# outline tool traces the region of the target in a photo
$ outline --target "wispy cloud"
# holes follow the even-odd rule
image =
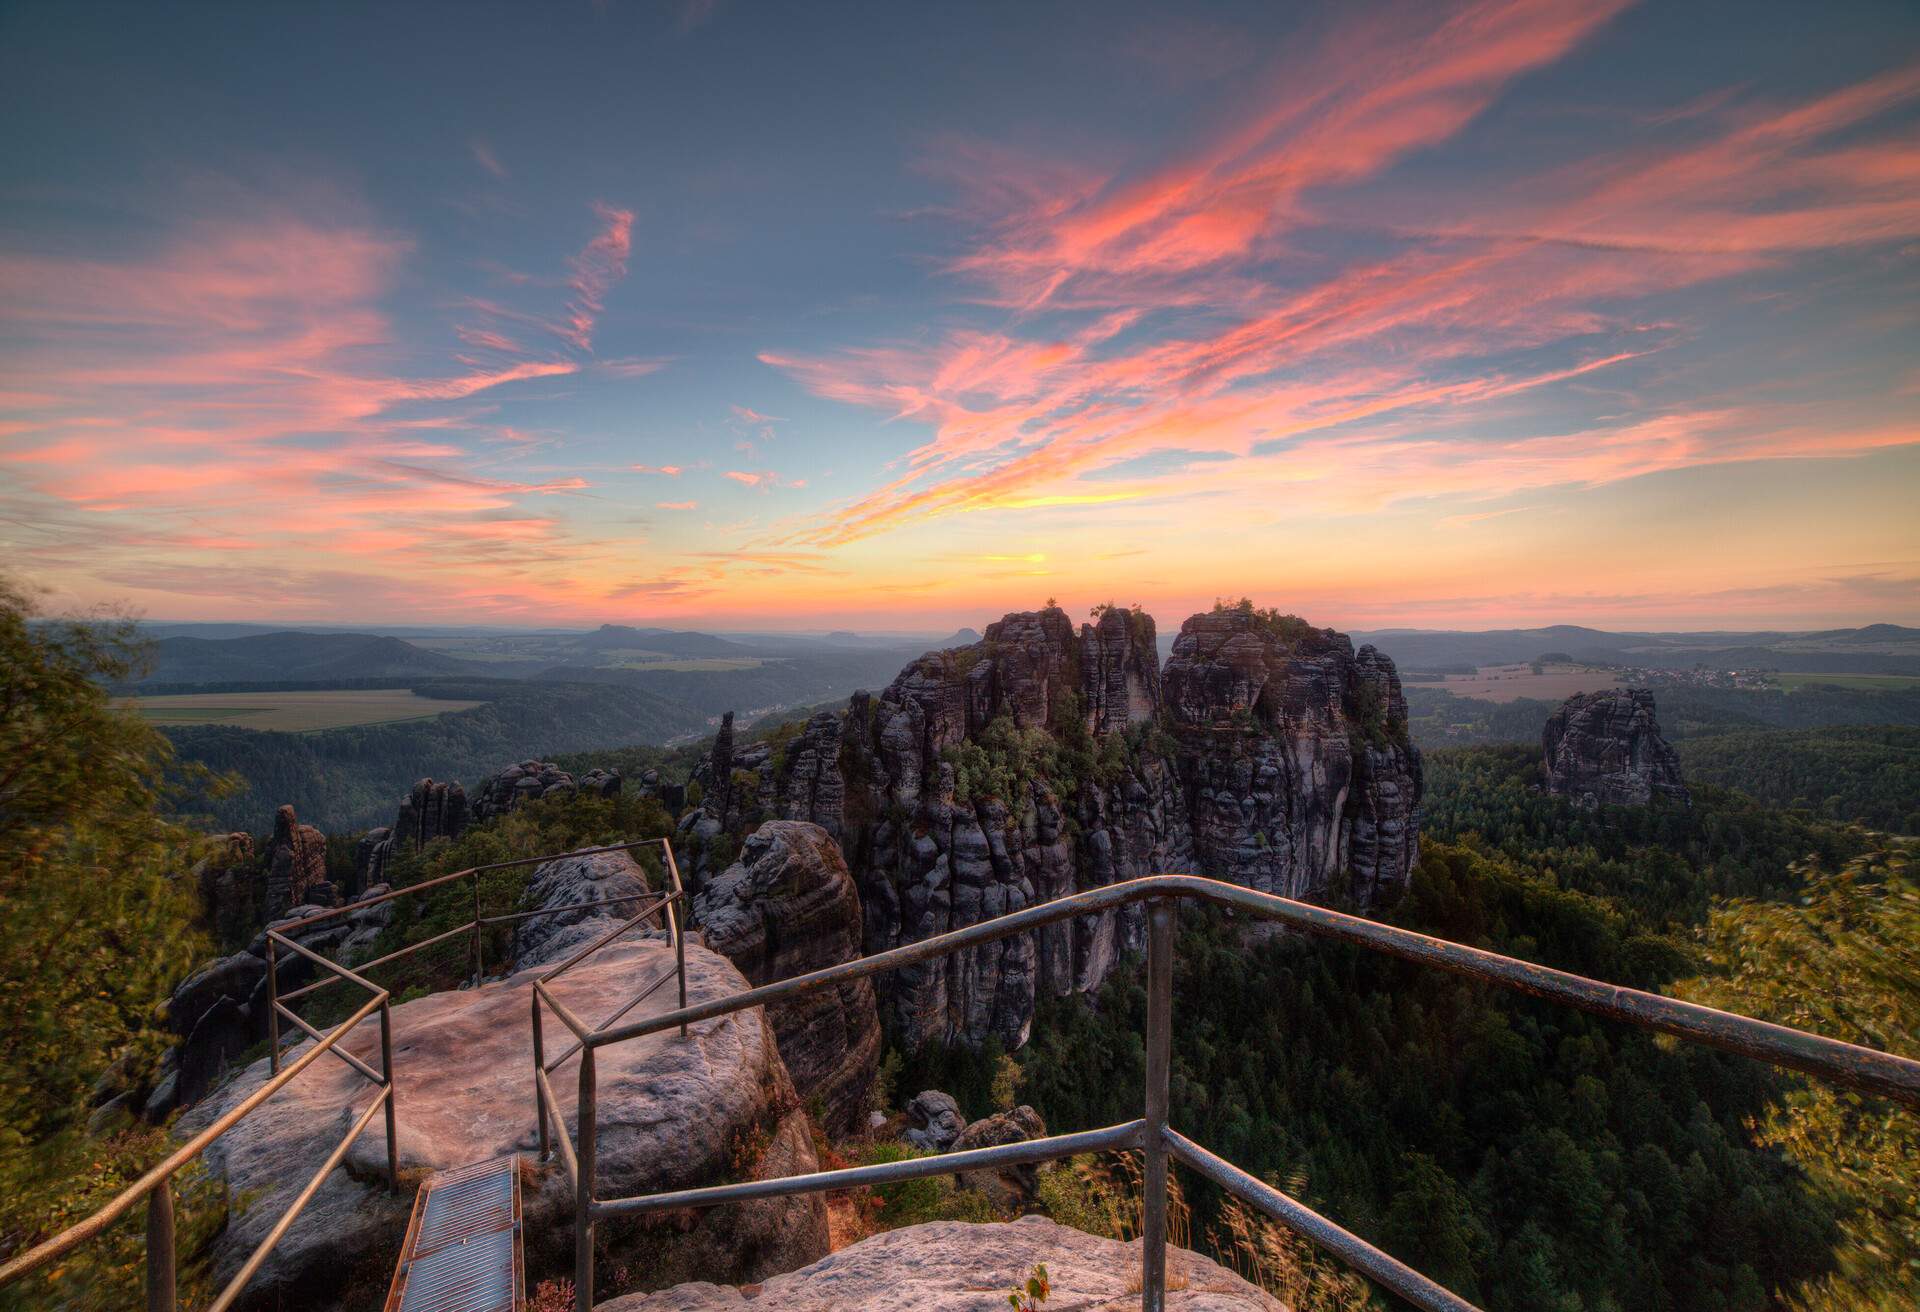
[[[593,332],[603,308],[606,292],[626,274],[631,248],[632,211],[596,203],[593,210],[605,226],[572,261],[569,283],[573,296],[567,307],[566,338],[583,351],[591,351]]]
[[[476,163],[488,173],[498,180],[506,180],[508,173],[489,143],[481,137],[474,137],[469,144],[469,151]]]
[[[1525,488],[1599,483],[1723,461],[1860,454],[1919,437],[1907,426],[1865,422],[1802,425],[1776,406],[1665,404],[1637,397],[1633,386],[1682,333],[1638,303],[1804,253],[1920,238],[1920,154],[1879,120],[1920,98],[1920,64],[1788,106],[1742,108],[1732,96],[1672,122],[1665,136],[1447,197],[1396,197],[1381,216],[1382,180],[1409,154],[1447,141],[1481,116],[1514,79],[1564,56],[1610,20],[1622,4],[1485,2],[1462,7],[1410,6],[1342,17],[1312,50],[1289,50],[1266,74],[1269,90],[1169,157],[1093,173],[1084,167],[1032,165],[1005,151],[965,145],[960,166],[932,170],[970,189],[952,211],[975,225],[973,244],[949,266],[1004,312],[995,326],[951,329],[931,340],[760,355],[816,394],[929,426],[932,436],[903,456],[892,479],[796,531],[793,542],[842,546],[928,517],[1215,489],[1340,484],[1340,500],[1373,504],[1444,489],[1484,500]],[[1231,457],[1201,470],[1089,489],[1080,483],[1164,447]],[[1610,379],[1620,404],[1571,435],[1557,398]],[[1386,240],[1335,247],[1327,234],[1354,232],[1359,207],[1344,198],[1365,184],[1375,198],[1360,227]],[[1493,442],[1473,425],[1518,434]]]

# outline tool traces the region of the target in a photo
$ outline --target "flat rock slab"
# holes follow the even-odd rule
[[[521,1153],[529,1275],[571,1273],[573,1193],[559,1164],[538,1168],[529,993],[539,967],[481,987],[434,994],[392,1007],[401,1192],[385,1190],[386,1132],[378,1116],[249,1285],[247,1306],[325,1307],[383,1284],[396,1257],[414,1187],[426,1172]],[[805,1120],[763,1014],[757,1009],[702,1022],[683,1040],[676,1029],[599,1051],[597,1196],[608,1198],[817,1170]],[[208,1166],[228,1184],[234,1215],[215,1247],[215,1267],[230,1277],[371,1101],[374,1087],[343,1063],[325,1055],[207,1151]],[[817,1196],[762,1201],[659,1220],[601,1225],[603,1289],[656,1288],[711,1270],[746,1282],[808,1262],[827,1251],[825,1204]],[[556,996],[589,1024],[598,1022],[673,964],[673,951],[663,939],[644,939],[608,947],[555,983]],[[727,959],[690,942],[686,955],[690,1003],[738,993],[747,983]],[[268,1079],[264,1058],[193,1109],[180,1125],[187,1134],[212,1121]],[[577,1058],[551,1076],[571,1136],[576,1136]],[[363,1022],[344,1047],[379,1069],[378,1016]],[[671,981],[624,1019],[663,1014],[679,1004]],[[549,1060],[573,1042],[564,1025],[549,1012],[544,1028]]]
[[[847,1312],[913,1309],[917,1312],[995,1312],[1008,1306],[1007,1293],[1041,1263],[1047,1266],[1053,1291],[1045,1306],[1075,1312],[1116,1312],[1139,1308],[1140,1245],[1096,1237],[1035,1215],[1010,1223],[936,1222],[878,1234],[793,1272],[744,1289],[700,1282],[598,1303],[596,1312]],[[1287,1312],[1284,1305],[1235,1274],[1188,1250],[1169,1248],[1168,1308],[1189,1312]]]

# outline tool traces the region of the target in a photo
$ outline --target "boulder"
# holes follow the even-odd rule
[[[1032,1106],[1022,1105],[1009,1111],[1001,1112],[969,1123],[947,1151],[954,1152],[1025,1142],[1046,1137],[1047,1131],[1044,1120]],[[1038,1167],[1031,1163],[1002,1168],[960,1172],[956,1178],[958,1185],[983,1192],[1002,1214],[1020,1211],[1036,1197]]]
[[[385,1126],[378,1116],[249,1285],[245,1307],[276,1308],[376,1305],[395,1261],[415,1183],[423,1173],[515,1153],[530,1159],[536,1151],[529,1010],[530,968],[509,979],[432,995],[393,1007],[399,1158],[407,1186],[396,1196],[385,1191]],[[598,1196],[608,1198],[812,1171],[818,1167],[806,1124],[768,1024],[757,1010],[698,1023],[684,1039],[675,1029],[598,1052]],[[209,1148],[206,1163],[240,1205],[212,1247],[215,1278],[229,1278],[371,1100],[372,1086],[343,1063],[323,1057]],[[665,1217],[602,1222],[601,1291],[619,1294],[622,1268],[634,1284],[656,1287],[699,1276],[748,1283],[818,1258],[828,1251],[824,1201],[814,1195],[766,1200]],[[663,937],[614,943],[553,985],[563,1003],[590,1021],[607,1015],[674,960]],[[528,1163],[522,1184],[529,1281],[570,1273],[573,1196],[561,1169]],[[725,957],[688,945],[688,998],[697,1002],[737,993],[747,984]],[[181,1120],[181,1133],[192,1134],[247,1096],[269,1077],[263,1058]],[[571,1062],[552,1077],[570,1135],[574,1133],[578,1066]],[[379,1067],[379,1026],[371,1017],[345,1043],[346,1050]],[[639,1004],[629,1018],[660,1014],[675,1004],[671,988]],[[568,1039],[564,1026],[549,1013],[545,1033],[550,1058]]]
[[[564,857],[538,866],[523,893],[522,909],[561,909],[559,913],[518,921],[513,940],[514,964],[518,967],[557,961],[642,910],[639,900],[601,907],[592,904],[649,892],[651,887],[645,872],[627,851]]]
[[[942,1221],[875,1234],[810,1266],[745,1289],[700,1283],[600,1303],[596,1312],[944,1312],[986,1312],[1007,1306],[1007,1291],[1024,1283],[1036,1265],[1047,1266],[1052,1292],[1044,1307],[1083,1312],[1138,1312],[1141,1244],[1097,1237],[1034,1215],[1010,1223],[978,1224]],[[1167,1308],[1183,1312],[1287,1312],[1283,1304],[1232,1272],[1188,1249],[1168,1248]]]
[[[1645,806],[1658,802],[1685,807],[1691,804],[1676,754],[1660,733],[1651,689],[1615,689],[1573,696],[1554,712],[1544,729],[1542,743],[1543,768],[1548,792],[1563,796],[1590,810],[1602,806]]]
[[[912,1146],[928,1152],[945,1153],[959,1139],[968,1125],[954,1098],[942,1091],[928,1090],[916,1095],[906,1106],[908,1125],[902,1137]]]
[[[727,956],[756,987],[855,959],[861,955],[862,920],[858,893],[837,845],[821,826],[798,821],[769,821],[747,838],[740,860],[712,880],[694,899],[694,919],[709,947]],[[803,1101],[817,1105],[829,1130],[837,1135],[853,1132],[864,1114],[880,1054],[881,1034],[872,980],[865,979],[780,1002],[769,1009],[781,1053]]]

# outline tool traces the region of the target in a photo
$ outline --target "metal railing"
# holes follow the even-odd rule
[[[100,1236],[144,1199],[146,1203],[146,1305],[150,1312],[176,1312],[177,1262],[172,1179],[184,1167],[326,1053],[331,1053],[379,1089],[375,1098],[205,1312],[226,1312],[379,1111],[385,1114],[388,1189],[399,1188],[390,992],[365,978],[364,973],[461,934],[471,934],[475,985],[485,979],[484,931],[492,926],[646,900],[654,904],[620,927],[620,933],[680,898],[679,876],[665,840],[651,839],[630,843],[592,847],[469,868],[267,929],[270,1079],[87,1218],[0,1265],[0,1288],[31,1275]],[[645,893],[494,916],[481,915],[479,876],[486,872],[582,856],[655,846],[664,847],[675,890],[667,894]],[[335,962],[292,937],[310,926],[359,912],[381,903],[438,889],[467,877],[474,881],[473,921],[352,968]],[[369,1000],[338,1024],[323,1032],[286,1005],[344,980],[368,991]],[[380,1017],[381,1066],[377,1070],[342,1047],[343,1040],[376,1010]],[[324,973],[322,979],[284,994],[279,991],[279,965],[283,952],[311,962]],[[284,1018],[315,1042],[288,1062],[282,1060],[280,1023]],[[589,950],[611,940],[603,935]]]
[[[560,1124],[558,1142],[576,1193],[576,1308],[589,1312],[593,1302],[595,1223],[602,1218],[702,1207],[1046,1161],[1094,1151],[1128,1149],[1144,1153],[1141,1300],[1147,1312],[1165,1308],[1168,1162],[1179,1162],[1338,1257],[1385,1288],[1421,1309],[1476,1312],[1474,1306],[1281,1191],[1207,1151],[1168,1126],[1175,911],[1182,899],[1208,903],[1645,1028],[1801,1071],[1920,1110],[1920,1062],[1672,998],[1606,983],[1231,884],[1187,875],[1160,875],[1094,889],[861,959],[615,1027],[587,1028],[546,997],[578,1037],[581,1056],[577,1155]],[[596,1199],[592,1192],[595,1145],[594,1053],[614,1044],[764,1005],[964,950],[1068,919],[1145,903],[1148,923],[1146,1068],[1142,1118],[1106,1128],[912,1160],[618,1199]],[[546,1067],[537,1072],[543,1160],[550,1155],[545,1117],[558,1118]],[[535,1043],[538,1049],[540,984],[536,984]]]
[[[576,1267],[586,1273],[577,1295],[579,1309],[591,1309],[593,1221],[600,1203],[592,1197],[596,1159],[597,1086],[595,1052],[608,1028],[672,979],[678,980],[678,1015],[687,1012],[684,930],[680,922],[680,904],[686,896],[670,841],[662,840],[663,861],[671,886],[657,903],[592,941],[534,980],[531,992],[531,1016],[536,1119],[541,1162],[551,1161],[555,1143],[575,1194]],[[552,982],[642,922],[663,912],[676,959],[673,964],[591,1028],[555,996],[549,987]],[[577,1055],[580,1061],[576,1118],[580,1142],[577,1150],[568,1137],[564,1118],[550,1079],[551,1074]],[[543,1006],[550,1008],[575,1038],[572,1046],[550,1062],[545,1057]],[[680,1025],[681,1037],[688,1037],[687,1024]]]

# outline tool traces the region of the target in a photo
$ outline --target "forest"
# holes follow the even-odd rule
[[[1175,981],[1174,1124],[1490,1309],[1757,1309],[1795,1298],[1820,1307],[1876,1307],[1910,1286],[1915,1236],[1885,1218],[1911,1190],[1911,1169],[1887,1126],[1908,1120],[1821,1093],[1769,1069],[1339,945],[1284,936],[1249,947],[1238,928],[1218,915],[1186,912]],[[1395,924],[1635,987],[1687,992],[1911,1053],[1920,1047],[1882,1012],[1915,1007],[1912,939],[1893,956],[1820,951],[1818,971],[1844,965],[1861,981],[1859,1007],[1877,1028],[1782,1012],[1755,982],[1804,978],[1819,927],[1778,934],[1766,961],[1745,960],[1747,922],[1802,911],[1793,900],[1859,869],[1905,868],[1905,848],[1888,853],[1864,830],[1760,806],[1745,796],[1705,785],[1691,812],[1582,813],[1532,788],[1532,753],[1521,748],[1431,753],[1428,834],[1410,892],[1388,917]],[[1058,999],[1045,1008],[1019,1061],[1021,1095],[1063,1131],[1136,1116],[1145,997],[1136,973],[1118,972],[1095,1000]],[[986,1076],[979,1059],[940,1053],[921,1067],[977,1090]],[[1187,1181],[1199,1235],[1221,1200],[1198,1181]],[[1911,882],[1873,903],[1883,915],[1914,918]],[[1887,1260],[1862,1266],[1854,1236],[1871,1230]],[[1824,1136],[1809,1147],[1796,1119],[1823,1115]]]

